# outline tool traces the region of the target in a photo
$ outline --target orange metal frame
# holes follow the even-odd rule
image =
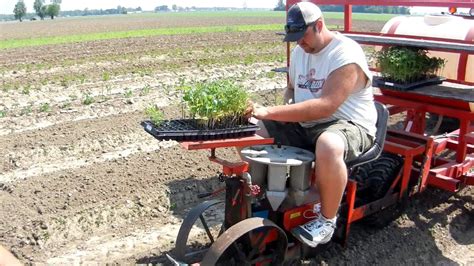
[[[224,175],[229,176],[242,176],[243,173],[248,171],[248,163],[243,161],[231,162],[216,156],[216,148],[237,147],[242,147],[258,145],[273,144],[274,140],[273,138],[264,138],[257,135],[251,135],[253,136],[228,139],[222,139],[206,141],[194,141],[180,142],[181,146],[188,150],[210,149],[210,153],[209,160],[222,166]],[[234,207],[237,203],[242,217],[247,217],[247,208],[246,195],[250,193],[250,187],[245,182],[241,182],[241,186],[237,193],[233,198],[237,197],[237,201],[227,202],[224,204],[230,204]],[[265,237],[263,241],[259,242],[262,247],[266,244],[277,240],[277,233],[275,229],[271,229]],[[261,235],[258,234],[250,237],[251,243],[257,243]],[[265,264],[259,263],[260,266]],[[259,233],[263,234],[266,232],[261,232]],[[227,190],[226,193],[230,193]],[[225,216],[227,218],[227,212]]]
[[[381,199],[362,206],[356,206],[357,183],[353,180],[349,180],[347,186],[344,206],[347,211],[347,221],[344,228],[343,241],[347,238],[351,223],[386,207],[405,200],[414,193],[421,192],[429,185],[437,186],[450,191],[456,191],[464,184],[474,184],[474,177],[467,174],[474,164],[474,128],[470,123],[474,118],[474,114],[464,110],[455,109],[460,105],[449,103],[442,99],[442,104],[438,105],[431,103],[425,99],[419,100],[407,99],[398,95],[378,95],[375,100],[392,105],[389,112],[393,114],[408,110],[409,112],[408,119],[413,122],[412,132],[389,131],[383,150],[404,156],[405,162],[397,177],[386,196]],[[248,170],[248,164],[244,162],[230,162],[217,157],[215,152],[216,148],[250,146],[254,145],[273,144],[273,139],[255,136],[233,139],[191,142],[181,142],[182,146],[189,150],[210,149],[211,153],[209,157],[211,161],[222,165],[224,174],[228,176],[240,176]],[[345,32],[351,32],[352,20],[352,5],[389,5],[420,6],[441,6],[474,7],[474,0],[456,1],[442,1],[438,0],[418,1],[390,1],[382,0],[378,1],[348,0],[344,1],[312,0],[318,4],[344,5],[344,22]],[[438,139],[422,135],[425,125],[424,116],[426,112],[444,114],[461,119],[461,127],[456,133],[458,137],[449,137]],[[304,212],[312,209],[313,203],[284,211],[282,219],[283,227],[288,231],[292,228],[308,220],[303,216]],[[457,151],[456,161],[436,157],[446,149]],[[287,256],[292,257],[301,255],[297,244],[287,251]],[[261,245],[277,240],[275,232],[270,232]],[[243,182],[238,194],[243,198],[244,194],[249,192],[248,186]],[[419,183],[410,191],[410,182],[413,178],[417,178]],[[290,44],[287,44],[287,63],[289,67]],[[287,0],[287,8],[293,4],[300,1]],[[414,170],[412,162],[419,162],[420,168]],[[245,203],[241,202],[241,211],[245,211]]]
[[[390,190],[384,198],[362,206],[355,206],[357,187],[357,182],[349,180],[346,190],[345,206],[347,210],[347,222],[344,229],[344,241],[348,234],[351,223],[379,210],[405,200],[414,193],[421,192],[429,185],[435,186],[450,191],[456,191],[465,185],[474,185],[474,175],[469,173],[474,164],[474,112],[470,111],[470,103],[459,100],[438,98],[405,92],[381,89],[384,95],[377,95],[375,99],[390,106],[390,115],[406,111],[407,115],[405,124],[412,123],[411,132],[399,131],[389,131],[384,147],[385,151],[404,156],[405,161],[403,167],[392,185]],[[455,1],[437,0],[416,1],[362,0],[310,0],[319,5],[344,5],[344,33],[378,36],[421,39],[417,36],[411,36],[388,34],[382,34],[352,31],[352,5],[406,6],[459,7],[474,8],[474,0]],[[458,118],[460,122],[460,128],[444,137],[436,138],[424,135],[426,123],[425,116],[427,112]],[[437,49],[450,52],[457,52],[461,54],[461,58],[458,69],[458,79],[450,81],[462,84],[471,84],[465,82],[466,62],[468,53],[454,50]],[[474,32],[465,40],[452,40],[437,38],[422,37],[426,40],[433,41],[446,41],[451,43],[468,44],[474,45]],[[456,160],[451,160],[439,156],[446,150],[456,151]],[[414,178],[419,181],[411,192],[408,183]],[[287,67],[290,62],[290,44],[287,43]],[[295,0],[287,0],[287,10],[292,5],[301,1]],[[413,166],[413,161],[422,166],[417,170]],[[376,44],[369,42],[360,42],[364,44]]]
[[[243,147],[256,145],[273,144],[274,141],[273,138],[264,138],[257,135],[251,135],[253,136],[246,137],[226,139],[222,139],[206,141],[190,141],[180,142],[181,146],[188,150],[210,149],[211,155],[209,156],[209,160],[218,164],[222,165],[223,169],[223,173],[228,176],[235,175],[241,176],[244,171],[245,173],[248,169],[248,163],[242,161],[236,162],[231,162],[217,157],[214,151],[218,148],[235,147]]]

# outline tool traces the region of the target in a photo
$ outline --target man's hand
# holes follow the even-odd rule
[[[253,108],[252,116],[260,120],[265,119],[266,119],[268,114],[268,110],[267,107],[265,107],[259,104],[255,104],[254,103]]]
[[[255,103],[249,100],[247,103],[247,108],[244,115],[247,118],[254,117],[261,120],[261,119],[265,119],[267,114],[268,114],[267,108],[257,103]]]
[[[253,112],[254,108],[254,103],[250,100],[248,100],[247,103],[247,107],[245,111],[244,116],[245,118],[249,118],[252,117]]]

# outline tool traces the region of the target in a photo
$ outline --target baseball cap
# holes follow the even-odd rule
[[[287,23],[285,26],[285,30],[286,34],[284,40],[284,41],[289,42],[293,42],[297,41],[303,37],[308,25],[314,22],[319,19],[322,15],[320,8],[316,5],[310,2],[300,2],[291,6],[288,11],[287,18]]]

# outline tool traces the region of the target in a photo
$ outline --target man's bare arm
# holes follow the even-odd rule
[[[348,64],[332,72],[327,79],[322,89],[322,98],[309,100],[297,104],[258,108],[254,112],[254,116],[259,119],[265,119],[289,122],[301,122],[315,120],[328,117],[334,113],[344,101],[348,98],[351,93],[364,87],[367,81],[367,77],[360,67],[356,64]]]
[[[20,266],[22,265],[19,260],[15,257],[7,250],[1,246],[0,247],[0,266]]]

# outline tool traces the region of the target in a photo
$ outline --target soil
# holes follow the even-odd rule
[[[216,176],[222,170],[208,159],[208,150],[187,151],[174,141],[157,141],[141,128],[140,123],[145,117],[143,109],[153,104],[161,107],[167,118],[180,118],[182,109],[178,103],[180,95],[177,89],[181,83],[223,77],[231,78],[242,84],[252,92],[255,101],[270,104],[279,101],[279,92],[287,84],[283,74],[271,74],[271,69],[283,66],[283,62],[259,59],[268,54],[284,54],[284,48],[272,32],[258,32],[140,38],[7,50],[0,50],[0,62],[3,85],[0,95],[0,148],[0,242],[25,264],[132,263],[168,263],[164,255],[171,252],[182,220],[190,208],[202,201],[196,195],[223,187]],[[359,225],[353,226],[347,247],[332,243],[325,246],[310,260],[303,260],[302,264],[398,264],[449,265],[474,263],[474,236],[473,187],[468,187],[455,194],[431,188],[410,200],[402,216],[385,228],[376,230]],[[249,63],[237,62],[196,67],[199,58],[218,57],[227,52],[233,57],[250,54],[258,59]],[[62,83],[49,77],[71,73],[85,74],[85,82]],[[130,64],[150,64],[154,69],[144,75],[127,71]],[[232,161],[239,160],[234,149],[217,149],[217,155]],[[247,43],[247,50],[227,49],[234,43]],[[190,54],[165,53],[166,49],[174,52],[178,46]],[[39,63],[50,64],[47,68],[31,68],[26,66]],[[392,127],[400,127],[400,116],[390,120]],[[381,26],[367,22],[361,26],[380,30]],[[198,243],[202,237],[202,230],[191,237]],[[161,51],[159,56],[145,56],[153,49]],[[19,29],[9,29],[10,38]],[[6,84],[18,84],[16,88],[6,88]],[[110,78],[104,78],[103,71],[111,73]],[[159,67],[172,63],[174,68]],[[93,97],[93,102],[86,102],[87,96]],[[118,59],[114,55],[128,55]],[[21,27],[26,24],[8,24]]]

